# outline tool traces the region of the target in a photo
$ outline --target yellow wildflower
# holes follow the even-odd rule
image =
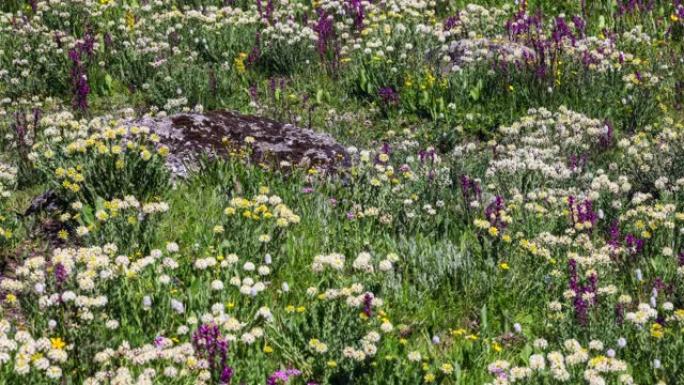
[[[53,349],[62,350],[66,345],[66,344],[61,338],[57,337],[58,338],[52,338],[50,339],[51,345]]]

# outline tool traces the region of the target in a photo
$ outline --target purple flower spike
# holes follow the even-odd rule
[[[218,380],[219,384],[224,385],[229,384],[233,374],[233,369],[227,363],[227,358],[228,342],[222,336],[218,326],[213,324],[202,324],[194,333],[192,337],[192,343],[197,355],[201,358],[206,360],[209,364],[209,369],[212,374],[212,377]]]

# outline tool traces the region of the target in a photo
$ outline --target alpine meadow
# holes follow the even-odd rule
[[[684,385],[684,0],[0,0],[0,385]]]

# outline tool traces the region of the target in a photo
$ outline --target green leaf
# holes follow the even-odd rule
[[[429,95],[427,91],[422,91],[421,94],[421,103],[423,106],[427,106],[429,103]]]
[[[362,68],[360,69],[359,78],[359,83],[360,89],[367,92],[367,88],[368,82],[364,68]]]
[[[481,308],[480,321],[481,329],[485,331],[488,329],[488,323],[487,310],[487,306],[486,304]]]
[[[81,216],[83,223],[87,226],[91,224],[95,223],[94,212],[94,211],[92,207],[88,205],[84,205],[81,211]]]
[[[481,93],[483,87],[483,83],[482,79],[478,79],[477,85],[470,90],[469,95],[474,101],[478,101],[480,99]]]
[[[107,73],[104,78],[105,83],[107,92],[112,90],[112,82],[113,80],[111,76]]]
[[[520,351],[519,356],[524,362],[527,362],[530,355],[532,354],[533,350],[531,345],[530,344],[526,344],[524,348]]]

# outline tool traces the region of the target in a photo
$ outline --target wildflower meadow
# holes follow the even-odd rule
[[[0,385],[425,385],[684,385],[684,3],[680,0],[117,0],[0,0]]]

